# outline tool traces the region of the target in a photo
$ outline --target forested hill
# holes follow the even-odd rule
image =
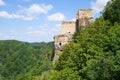
[[[72,41],[64,47],[61,55],[55,65],[54,65],[51,70],[51,66],[53,55],[53,42],[47,43],[29,43],[14,41],[0,41],[0,80],[120,80],[120,0],[110,0],[107,4],[107,5],[101,14],[101,17],[96,19],[92,24],[88,25],[86,29],[80,26],[79,30],[75,34]]]
[[[110,0],[107,4],[107,5],[101,14],[101,17],[96,19],[93,24],[88,25],[86,29],[82,28],[82,26],[78,26],[80,27],[79,31],[75,34],[72,41],[63,48],[63,52],[56,64],[55,64],[53,69],[52,69],[50,74],[47,79],[48,80],[120,80],[120,0]]]
[[[32,43],[22,42],[14,40],[7,40],[5,41],[0,41],[0,80],[28,80],[35,79],[36,77],[40,75],[45,71],[49,70],[51,67],[52,60],[53,54],[54,42],[44,43],[46,42],[36,43]]]

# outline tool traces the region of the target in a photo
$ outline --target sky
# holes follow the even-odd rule
[[[76,16],[77,11],[80,9],[93,9],[94,11],[94,19],[100,16],[100,13],[104,8],[108,0],[0,0],[0,40],[17,40],[27,42],[47,42],[55,40],[52,38],[56,35],[60,34],[61,26],[62,21],[74,21]]]

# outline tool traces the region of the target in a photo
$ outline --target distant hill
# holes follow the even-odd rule
[[[13,40],[5,40],[0,41],[0,80],[30,80],[42,74],[42,72],[49,70],[51,68],[52,58],[53,56],[54,42],[50,42],[46,43],[45,42],[37,43],[32,43],[24,42]]]

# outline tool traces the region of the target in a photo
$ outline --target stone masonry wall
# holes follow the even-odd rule
[[[66,33],[74,34],[76,31],[76,25],[74,21],[68,21],[70,22],[65,21],[67,22],[62,22],[62,25],[61,34],[68,34]]]
[[[55,50],[54,51],[55,53],[53,61],[53,64],[55,64],[55,63],[58,59],[62,52],[62,48],[72,40],[73,35],[71,34],[67,34],[65,35],[59,35],[54,37],[55,41],[54,46],[55,44]]]
[[[54,55],[53,64],[55,64],[55,62],[59,59],[59,55],[60,56],[62,52],[62,48],[72,40],[73,35],[77,30],[78,32],[79,27],[85,27],[92,22],[93,22],[93,10],[89,9],[82,9],[78,10],[76,17],[76,21],[66,21],[62,22],[62,25],[61,34],[54,37],[54,41],[55,41],[54,45],[55,45]]]
[[[78,10],[78,12],[76,16],[76,22],[77,26],[81,26],[85,27],[92,22],[93,22],[93,10],[91,9],[82,9]]]

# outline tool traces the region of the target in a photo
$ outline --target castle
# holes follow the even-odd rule
[[[91,24],[89,23],[93,22],[93,10],[91,9],[82,9],[78,10],[78,11],[76,15],[76,21],[63,21],[62,23],[62,27],[60,35],[58,35],[54,37],[54,41],[55,43],[54,44],[55,48],[54,55],[53,64],[55,64],[55,63],[58,59],[61,53],[62,53],[62,49],[64,45],[68,44],[72,39],[74,33],[77,32],[79,27],[84,28],[86,28],[88,24]]]

